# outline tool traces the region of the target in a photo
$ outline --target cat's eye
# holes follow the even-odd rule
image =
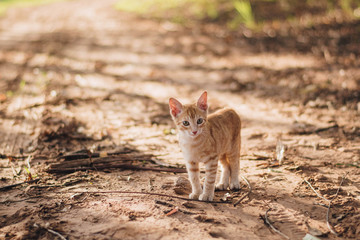
[[[183,125],[185,126],[189,126],[191,124],[187,121],[183,121]]]
[[[203,118],[199,118],[197,121],[197,124],[202,124],[204,122]]]

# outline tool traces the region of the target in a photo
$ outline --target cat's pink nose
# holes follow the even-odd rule
[[[191,132],[195,135],[197,134],[197,131],[195,131]]]

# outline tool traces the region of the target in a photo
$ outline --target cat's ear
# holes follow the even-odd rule
[[[177,117],[178,114],[181,113],[183,105],[182,107],[182,105],[179,101],[173,98],[170,98],[169,101],[170,113],[173,117]]]
[[[207,102],[207,93],[208,92],[204,91],[198,100],[197,105],[198,108],[204,111],[207,111],[208,107]]]

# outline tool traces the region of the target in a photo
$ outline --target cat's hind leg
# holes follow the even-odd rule
[[[227,155],[228,157],[230,169],[230,189],[232,190],[236,190],[240,189],[239,174],[240,167],[240,163],[239,161],[240,155],[239,151],[236,151]]]
[[[220,157],[221,174],[220,179],[216,186],[216,190],[225,190],[229,187],[230,169],[229,163],[225,154]]]

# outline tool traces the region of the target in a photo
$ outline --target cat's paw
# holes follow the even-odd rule
[[[200,193],[191,193],[190,195],[189,193],[189,198],[192,199],[199,199],[199,197]]]
[[[220,191],[224,190],[228,190],[227,189],[229,185],[228,183],[218,183],[215,188],[216,190],[220,190]]]
[[[210,194],[208,194],[202,193],[201,195],[200,193],[199,200],[204,201],[213,201],[214,195],[214,193]]]
[[[241,187],[239,182],[237,181],[238,182],[234,182],[230,183],[230,189],[233,190],[239,190]]]

